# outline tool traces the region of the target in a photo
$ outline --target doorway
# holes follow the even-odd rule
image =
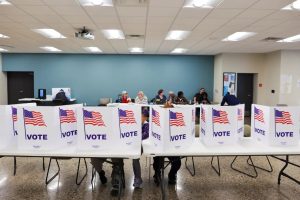
[[[32,72],[7,72],[7,77],[8,97],[8,103],[11,104],[15,104],[19,103],[18,99],[25,98],[33,98],[34,96],[34,73]]]
[[[245,116],[247,117],[251,115],[251,106],[253,102],[253,88],[254,74],[246,73],[238,73],[237,76],[237,97],[243,105],[244,103],[245,105]]]

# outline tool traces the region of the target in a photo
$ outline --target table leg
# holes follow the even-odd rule
[[[273,172],[273,168],[269,159],[267,155],[266,157],[267,161],[268,161],[269,167],[271,169],[266,169],[258,166],[256,165],[251,165],[253,164],[249,163],[250,159],[250,155],[249,158],[247,160],[248,165],[249,165],[258,169],[260,169],[267,172],[271,172],[269,173]]]
[[[160,162],[161,170],[161,188],[162,196],[162,200],[165,200],[166,198],[166,194],[164,193],[166,193],[165,189],[164,176],[164,169],[165,171],[164,163],[165,157],[161,157],[160,161],[161,163]]]
[[[56,163],[58,168],[58,171],[48,180],[49,173],[51,165],[52,158],[50,158],[47,171],[46,180],[45,182],[47,186],[54,178],[55,178],[59,175],[60,171],[60,167],[57,159],[55,158]]]
[[[213,169],[218,175],[219,177],[221,175],[220,166],[219,160],[219,156],[213,156],[211,160],[211,166]],[[213,164],[214,157],[218,158],[217,159],[217,163],[218,165],[217,164],[218,169],[217,170]]]
[[[185,165],[186,169],[188,170],[191,175],[191,176],[195,176],[195,168],[193,156],[191,157],[192,159],[192,171],[187,165],[188,156],[187,158],[186,156]]]
[[[17,167],[17,161],[15,156],[14,158],[14,170],[13,174],[15,177],[16,173]]]
[[[248,176],[252,178],[257,178],[258,174],[256,169],[253,163],[251,156],[248,157],[250,158],[248,158],[251,163],[251,165],[249,166],[253,167],[253,170],[255,174],[253,175],[242,171],[234,167],[233,166],[233,165],[236,160],[238,156],[235,156],[235,157],[231,164],[231,168],[236,171],[243,174]]]
[[[42,158],[43,164],[43,171],[45,171],[45,158],[44,157]]]
[[[84,179],[87,175],[88,171],[86,160],[87,159],[83,158],[85,165],[85,173],[81,179],[79,180],[81,181],[78,181],[79,173],[80,164],[81,158],[79,158],[77,169],[76,180],[76,184],[79,185],[81,184]]]

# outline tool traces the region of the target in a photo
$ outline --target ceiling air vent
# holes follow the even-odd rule
[[[284,38],[278,37],[269,37],[262,39],[262,41],[267,42],[276,42],[283,39]]]
[[[128,35],[126,35],[126,39],[144,39],[144,35],[132,34]]]
[[[115,6],[124,7],[140,7],[147,6],[149,4],[149,0],[114,0],[114,4]]]

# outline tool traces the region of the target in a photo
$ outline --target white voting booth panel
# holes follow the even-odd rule
[[[294,146],[299,144],[299,132],[300,128],[299,125],[299,121],[300,107],[271,107],[253,104],[252,107],[252,116],[251,120],[252,128],[252,135],[257,141],[262,142],[267,145],[282,146]]]
[[[243,126],[244,122],[244,105],[232,106],[203,105],[201,105],[200,114],[201,134],[200,138],[202,142],[206,145],[230,145],[238,143],[238,138],[244,136],[241,134],[239,135]],[[240,119],[238,118],[240,114]]]
[[[24,106],[36,106],[36,103],[29,103],[28,104],[24,104],[4,105],[0,105],[0,138],[1,136],[0,145],[0,149],[3,149],[7,147],[13,147],[17,145],[17,137],[18,133],[17,129],[16,124],[18,120],[17,113],[17,108],[20,108]]]
[[[116,105],[112,107],[86,107],[77,110],[78,122],[78,143],[77,147],[79,150],[94,151],[107,151],[111,152],[134,151],[141,151],[141,112],[139,106],[127,105]]]
[[[160,151],[176,149],[182,149],[187,148],[194,142],[195,138],[195,110],[194,106],[177,106],[174,108],[163,108],[160,106],[152,106],[151,111],[150,109],[151,120],[150,122],[152,129],[149,137],[155,148]]]
[[[83,105],[68,105],[70,106],[40,107],[28,107],[18,108],[18,118],[20,119],[17,124],[18,136],[18,148],[26,150],[54,150],[54,149],[66,147],[75,143],[77,132],[77,128],[76,109]]]

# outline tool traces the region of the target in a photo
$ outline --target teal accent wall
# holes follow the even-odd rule
[[[184,91],[185,95],[188,99],[192,99],[193,95],[202,87],[206,88],[211,100],[213,92],[214,56],[186,56],[152,55],[115,55],[71,54],[27,54],[9,53],[2,55],[3,71],[34,71],[34,80],[35,94],[37,97],[37,88],[43,88],[47,89],[47,94],[51,94],[51,88],[58,87],[70,87],[72,92],[72,97],[76,98],[81,103],[85,102],[89,105],[97,105],[100,97],[110,97],[115,100],[118,94],[123,90],[127,90],[130,96],[135,98],[138,91],[142,89],[149,99],[153,98],[156,94],[158,89],[163,88],[166,94],[170,90],[177,92],[180,90]]]

